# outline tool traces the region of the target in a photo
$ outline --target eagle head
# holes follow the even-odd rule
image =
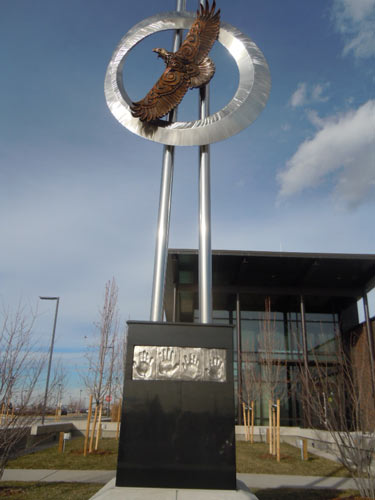
[[[161,57],[167,65],[168,63],[170,58],[172,54],[172,53],[162,48],[154,48],[153,51],[154,52],[158,54],[158,57]]]

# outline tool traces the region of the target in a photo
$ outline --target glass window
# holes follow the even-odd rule
[[[241,321],[241,343],[242,351],[249,352],[258,352],[258,332],[259,330],[258,325],[258,321]]]
[[[313,352],[318,355],[323,354],[332,354],[336,352],[337,348],[335,328],[335,323],[317,322],[306,322],[307,339],[308,349],[309,352]]]
[[[182,284],[192,284],[193,282],[193,275],[192,271],[188,271],[180,270],[179,273],[179,283]]]
[[[322,321],[333,322],[334,320],[334,315],[330,313],[325,314],[321,313],[308,313],[308,311],[305,315],[306,321],[317,321],[321,322]]]
[[[259,319],[264,312],[265,311],[241,311],[241,320],[251,319],[254,320],[259,321]]]
[[[219,319],[222,320],[226,319],[226,323],[229,323],[230,313],[228,310],[214,310],[213,313],[213,320]]]

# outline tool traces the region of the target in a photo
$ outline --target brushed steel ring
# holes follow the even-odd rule
[[[158,120],[152,123],[144,123],[131,115],[130,106],[132,102],[124,88],[122,71],[127,56],[133,47],[149,35],[161,31],[171,29],[189,29],[196,15],[186,12],[167,12],[150,17],[137,24],[122,38],[114,52],[107,69],[105,80],[105,96],[108,107],[117,120],[130,131],[146,139],[167,145],[182,146],[195,146],[209,144],[223,140],[236,134],[252,123],[265,107],[269,96],[271,85],[270,71],[264,55],[251,39],[229,24],[221,23],[218,41],[226,48],[235,60],[239,71],[239,82],[237,90],[231,101],[219,111],[201,120],[169,123],[164,120]]]

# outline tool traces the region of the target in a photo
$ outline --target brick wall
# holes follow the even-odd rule
[[[351,353],[351,358],[355,375],[358,381],[359,401],[361,409],[361,413],[363,429],[369,431],[375,431],[375,400],[372,391],[371,379],[370,356],[367,336],[366,323],[363,323],[352,332]],[[375,318],[371,322],[373,338],[374,337],[375,327]]]

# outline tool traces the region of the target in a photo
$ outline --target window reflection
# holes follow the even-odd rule
[[[274,390],[283,396],[281,403],[281,425],[300,425],[301,405],[298,396],[298,375],[300,363],[303,358],[303,333],[300,300],[298,296],[269,297],[242,293],[240,297],[241,311],[241,370],[243,399],[247,400],[251,397],[256,399],[255,418],[256,425],[268,425],[268,400],[270,396],[265,379],[265,357],[271,354],[266,352],[272,350],[271,358],[274,362],[281,364]],[[305,320],[308,356],[315,361],[324,362],[331,359],[337,350],[336,334],[338,325],[338,314],[308,311],[309,298],[306,302]],[[231,324],[236,327],[236,295],[227,296],[223,295],[215,300],[221,304],[226,303],[230,305],[227,309],[222,308],[213,310],[213,324]],[[237,331],[234,327],[233,337],[234,345],[234,371],[236,394],[238,390],[238,364]],[[194,321],[199,323],[199,310],[194,309]],[[271,307],[269,313],[265,315],[265,305],[267,299]],[[257,384],[257,390],[250,396],[251,387]],[[268,336],[272,337],[271,344],[264,339]]]

